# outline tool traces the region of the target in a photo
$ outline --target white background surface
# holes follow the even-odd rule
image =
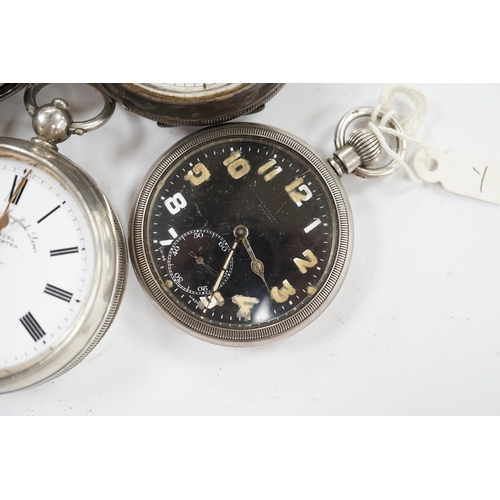
[[[123,304],[108,334],[81,364],[55,381],[24,392],[0,396],[0,415],[498,415],[500,411],[500,207],[448,193],[438,185],[415,185],[401,172],[377,181],[344,176],[343,181],[351,201],[355,231],[353,258],[344,286],[326,311],[311,325],[290,338],[259,347],[235,348],[215,346],[181,332],[160,314],[140,288],[131,267]],[[162,152],[191,131],[186,128],[166,129],[118,107],[109,123],[99,130],[61,143],[59,150],[91,174],[113,204],[126,230],[134,194],[147,170]],[[429,98],[431,113],[418,138],[442,150],[461,149],[500,161],[499,118],[500,114],[500,85],[414,84]],[[385,84],[289,84],[258,114],[238,120],[255,121],[278,127],[298,136],[327,157],[333,152],[333,134],[339,118],[351,108],[375,104]],[[34,135],[22,102],[22,92],[0,103],[0,135],[29,139]],[[78,120],[101,108],[98,94],[84,86],[57,86],[39,93],[39,104],[59,95],[69,100]]]

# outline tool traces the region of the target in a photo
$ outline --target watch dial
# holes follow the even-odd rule
[[[338,205],[323,175],[329,174],[329,183],[336,183],[322,162],[324,174],[318,171],[305,156],[280,141],[251,134],[228,133],[188,148],[166,170],[160,162],[145,212],[145,254],[154,280],[166,298],[197,321],[221,329],[245,331],[277,324],[299,312],[316,297],[330,275],[339,249],[340,218],[344,218],[344,207],[339,215]],[[242,339],[255,339],[260,333],[241,335]],[[229,337],[240,338],[238,334],[228,333]],[[226,126],[223,130],[234,130]]]
[[[88,294],[94,272],[94,250],[84,216],[75,200],[57,181],[42,170],[10,159],[0,159],[0,320],[1,324],[0,347],[0,370],[8,371],[15,366],[29,361],[44,354],[48,349],[55,349],[80,312]]]

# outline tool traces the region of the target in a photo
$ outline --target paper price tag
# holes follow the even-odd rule
[[[446,153],[433,148],[429,150],[432,159],[429,166],[426,165],[427,156],[426,151],[422,150],[414,157],[414,168],[419,177],[424,181],[434,183],[439,181],[447,191],[500,205],[500,162],[492,160],[469,153],[456,150]]]

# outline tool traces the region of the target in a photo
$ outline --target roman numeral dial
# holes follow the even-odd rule
[[[67,327],[78,315],[90,286],[93,267],[93,248],[84,217],[74,199],[50,176],[35,166],[28,168],[13,160],[0,159],[0,204],[0,216],[5,209],[7,214],[0,230],[0,317],[2,333],[0,337],[0,370],[40,355],[63,335]]]

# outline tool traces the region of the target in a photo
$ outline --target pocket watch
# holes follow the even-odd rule
[[[367,176],[378,170],[367,168],[380,158],[381,149],[374,134],[366,129],[352,134],[347,145],[340,135],[353,119],[367,115],[366,108],[346,115],[339,130],[338,151],[328,161],[298,138],[275,128],[255,123],[234,123],[220,125],[199,131],[178,142],[155,162],[139,190],[132,211],[129,242],[132,263],[139,281],[156,306],[185,331],[210,342],[226,345],[253,345],[289,335],[303,328],[323,311],[336,294],[346,275],[352,249],[352,217],[347,197],[338,177],[348,171]],[[398,151],[403,151],[403,142],[398,140]],[[395,167],[390,164],[383,168],[387,172]]]
[[[161,125],[172,126],[189,126],[208,125],[230,120],[236,117],[257,111],[281,89],[284,84],[274,83],[109,83],[100,85],[126,109],[156,121]]]
[[[23,389],[53,379],[75,366],[91,351],[109,328],[120,303],[126,278],[126,247],[120,224],[109,202],[88,174],[58,152],[56,145],[75,133],[80,135],[104,124],[112,114],[115,103],[106,96],[104,110],[94,119],[78,123],[73,122],[66,102],[56,98],[49,104],[37,107],[36,96],[43,85],[28,86],[25,95],[25,103],[37,136],[30,141],[12,138],[0,138],[0,320],[2,333],[0,337],[0,393]]]

